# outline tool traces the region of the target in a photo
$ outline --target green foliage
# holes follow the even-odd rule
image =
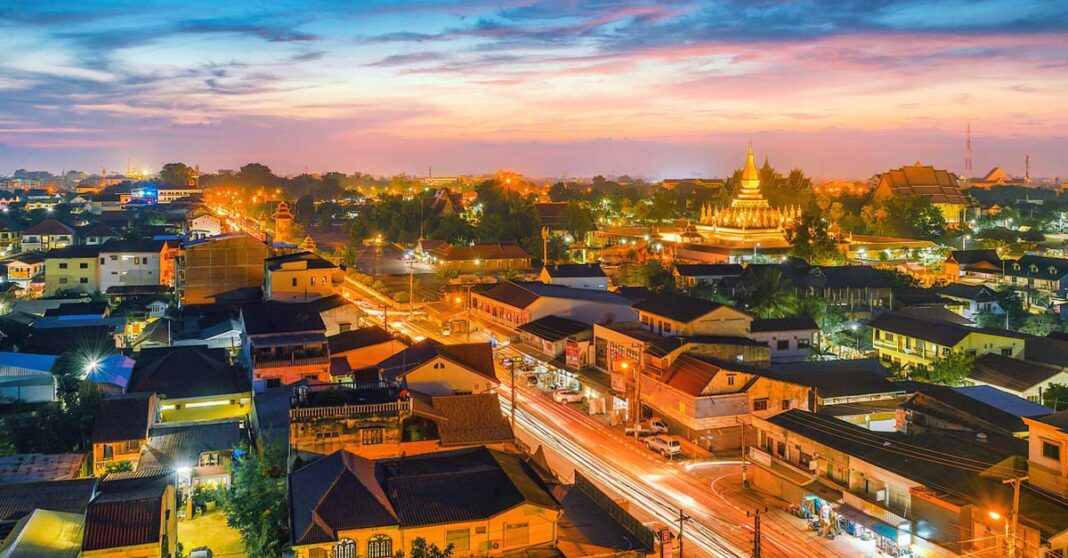
[[[196,182],[198,177],[195,169],[188,166],[183,163],[178,162],[176,163],[167,163],[161,168],[160,175],[160,180],[162,184],[170,186],[179,186],[183,187]]]
[[[595,229],[596,227],[593,215],[589,208],[576,202],[570,202],[565,210],[563,217],[565,226],[570,234],[577,240],[583,240],[587,233]]]
[[[670,290],[674,284],[674,276],[657,260],[651,260],[643,264],[633,263],[628,263],[621,266],[619,272],[619,282],[625,286],[646,287],[655,292]]]
[[[1022,333],[1039,336],[1045,336],[1054,331],[1058,330],[1060,326],[1060,322],[1056,316],[1051,313],[1045,312],[1037,314],[1031,314],[1026,317],[1023,324],[1019,329]]]
[[[294,204],[293,211],[294,217],[296,221],[306,226],[312,225],[316,214],[314,198],[310,194],[306,194],[299,197]]]
[[[783,276],[781,268],[763,268],[755,272],[754,279],[749,285],[748,290],[737,298],[748,310],[762,318],[779,318],[797,315],[799,308],[799,300],[794,290]]]
[[[251,452],[239,461],[235,462],[232,484],[224,499],[223,506],[227,519],[227,524],[239,532],[250,556],[270,558],[280,557],[289,540],[285,452],[280,445],[269,444],[257,451]]]
[[[1047,386],[1043,393],[1043,404],[1053,409],[1055,412],[1068,409],[1068,385],[1056,383],[1052,383]]]
[[[790,255],[803,259],[814,265],[830,265],[842,263],[845,255],[838,248],[838,244],[829,232],[827,223],[817,215],[805,212],[793,228],[787,230],[786,237],[791,244]]]
[[[912,375],[914,379],[947,386],[960,386],[972,371],[975,357],[961,351],[951,351],[932,361],[929,367],[915,369]]]
[[[133,467],[132,462],[128,461],[107,462],[104,466],[106,473],[114,473],[133,472]]]
[[[410,558],[451,558],[453,554],[454,544],[449,544],[444,549],[440,549],[436,544],[432,543],[428,544],[423,537],[417,537],[412,542],[409,554]]]
[[[861,217],[868,233],[879,235],[936,240],[942,238],[946,233],[946,221],[941,211],[931,203],[928,198],[920,196],[897,196],[881,202],[872,202],[861,209]]]

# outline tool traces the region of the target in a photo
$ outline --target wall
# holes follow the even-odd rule
[[[215,302],[215,296],[241,289],[262,287],[263,279],[263,262],[267,255],[267,247],[262,243],[249,236],[237,236],[239,237],[215,239],[186,247],[181,270],[182,304],[209,304]]]
[[[157,252],[125,252],[121,253],[107,252],[101,252],[99,259],[100,264],[99,269],[100,280],[99,287],[101,292],[106,292],[109,287],[116,286],[143,285],[159,285],[163,284],[161,277],[161,254]]]
[[[51,295],[61,289],[77,290],[86,294],[91,294],[99,290],[98,279],[98,261],[96,257],[86,258],[49,258],[45,260],[45,295]],[[61,264],[66,264],[66,269],[61,268]]]
[[[437,357],[406,373],[405,378],[408,388],[431,396],[450,395],[457,393],[483,393],[494,389],[495,383],[481,374],[473,372],[447,359]]]
[[[265,282],[265,295],[267,299],[285,302],[307,302],[328,296],[333,293],[331,277],[334,271],[333,269],[282,269],[273,271],[266,271]]]

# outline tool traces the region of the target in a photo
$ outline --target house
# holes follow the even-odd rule
[[[480,292],[471,291],[471,309],[475,316],[512,329],[548,315],[555,315],[591,324],[606,321],[629,321],[638,318],[631,306],[632,301],[615,293],[593,289],[576,288],[533,282],[504,281],[487,290]]]
[[[77,558],[81,556],[84,515],[80,514],[59,512],[42,509],[34,509],[30,513],[14,524],[0,548],[0,555],[5,557],[38,556],[53,558]]]
[[[916,384],[916,392],[899,407],[902,412],[902,423],[899,429],[907,434],[935,430],[964,430],[977,433],[995,433],[1008,436],[1025,437],[1030,433],[1024,419],[1042,417],[1053,413],[1052,409],[986,385],[952,387],[930,384]]]
[[[1049,298],[1051,302],[1058,303],[1068,298],[1068,259],[1031,255],[1026,255],[1015,261],[1006,261],[1004,281],[1008,284],[1018,288],[1034,289],[1039,294]]]
[[[62,248],[74,244],[75,240],[75,229],[55,219],[44,219],[33,226],[23,231],[21,242],[22,249],[26,251],[45,251],[55,248]]]
[[[981,314],[1004,315],[1005,314],[993,290],[983,285],[973,285],[955,282],[948,284],[939,291],[942,296],[960,303],[961,310],[960,315],[975,322]]]
[[[178,270],[178,287],[182,305],[221,303],[226,302],[249,302],[262,299],[264,266],[263,261],[268,257],[266,244],[245,233],[230,233],[186,242],[183,246],[184,253]]]
[[[85,379],[93,384],[105,394],[120,394],[125,392],[130,381],[135,362],[133,358],[120,354],[109,354],[90,363],[90,367]]]
[[[88,558],[123,556],[134,556],[148,558],[169,558],[177,556],[177,538],[176,480],[173,471],[159,471],[109,474],[99,481],[96,492],[88,504],[85,514],[85,522],[81,557]]]
[[[378,364],[382,377],[388,382],[396,382],[406,388],[432,396],[490,392],[500,384],[495,371],[491,345],[487,343],[469,343],[445,345],[431,339],[425,339],[386,359]]]
[[[197,240],[217,236],[222,234],[222,223],[220,219],[214,215],[205,211],[199,211],[195,210],[187,214],[187,231],[188,237],[192,240]]]
[[[441,269],[452,270],[463,273],[497,272],[527,269],[531,264],[531,256],[515,241],[499,241],[498,242],[478,243],[467,245],[457,245],[445,244],[431,251],[430,255],[434,263]]]
[[[402,391],[397,387],[378,381],[345,382],[295,387],[289,400],[287,423],[291,456],[303,459],[313,459],[342,449],[364,457],[378,459],[445,451],[462,447],[487,446],[502,449],[511,447],[514,437],[509,423],[502,413],[498,396],[492,393],[434,396]]]
[[[93,449],[92,460],[94,474],[99,475],[107,472],[117,464],[125,462],[135,466],[140,456],[142,446],[146,443],[150,426],[155,423],[158,411],[156,396],[151,393],[138,393],[134,394],[112,395],[104,398],[101,402],[96,416],[91,440]]]
[[[851,312],[890,307],[893,297],[894,280],[883,272],[867,265],[844,265],[842,266],[816,266],[808,269],[796,279],[796,288],[809,295],[822,298],[835,305],[847,308]]]
[[[358,326],[366,315],[356,304],[339,294],[332,294],[310,301],[310,306],[318,312],[326,328],[326,335],[334,335],[338,333],[349,331]]]
[[[543,226],[548,228],[550,232],[559,234],[568,233],[567,224],[566,211],[568,206],[568,202],[545,202],[534,204],[534,208],[539,218],[539,223]]]
[[[264,262],[265,268],[264,275],[265,279],[264,292],[265,299],[286,302],[306,302],[333,294],[333,284],[342,280],[338,266],[311,252],[299,252],[268,258]]]
[[[174,261],[170,256],[166,241],[149,240],[141,241],[129,241],[111,240],[99,246],[99,290],[105,292],[114,287],[157,285],[172,286],[174,274]]]
[[[326,338],[331,358],[331,376],[348,375],[353,371],[375,366],[380,362],[406,348],[406,344],[378,325],[374,325],[339,333]],[[337,359],[344,360],[344,366],[336,365]],[[343,370],[345,374],[337,374],[334,369]]]
[[[729,306],[707,300],[674,293],[657,293],[632,306],[638,312],[640,321],[646,329],[654,333],[667,336],[678,335],[688,336],[697,335],[733,335],[743,337],[747,336],[753,316]]]
[[[975,249],[971,250],[955,250],[950,252],[943,264],[944,268],[944,273],[952,282],[959,281],[970,283],[994,283],[999,281],[1004,271],[1004,261],[998,255],[996,250],[990,249]]]
[[[728,277],[735,278],[739,277],[743,274],[744,268],[741,264],[674,264],[672,272],[676,280],[676,285],[681,286],[692,287],[702,284],[715,286]]]
[[[878,316],[868,324],[873,330],[873,346],[882,361],[906,367],[925,367],[930,365],[934,360],[951,352],[962,352],[975,356],[993,354],[1009,357],[1023,356],[1025,336],[1012,331],[990,328],[970,327],[950,322],[920,319],[894,312],[888,312]]]
[[[1015,358],[998,354],[983,354],[976,359],[967,379],[968,385],[981,385],[990,386],[1033,402],[1041,402],[1045,391],[1052,383],[1068,384],[1068,372],[1062,367],[1022,358]]]
[[[460,215],[465,211],[461,194],[452,192],[446,188],[435,190],[433,196],[423,196],[422,198],[424,213],[431,214],[441,217]]]
[[[767,343],[771,350],[770,357],[772,363],[807,361],[812,354],[813,347],[816,343],[816,338],[820,331],[819,327],[811,317],[805,316],[770,319],[755,319],[751,322],[749,337],[754,340]]]
[[[31,516],[37,510],[41,510],[75,515],[79,517],[84,516],[89,501],[96,488],[97,478],[79,478],[77,479],[29,482],[5,484],[0,493],[0,532],[15,534],[18,523]],[[79,536],[76,540],[79,550],[82,544]],[[49,533],[54,539],[55,531]]]
[[[20,251],[20,243],[23,227],[14,221],[4,218],[0,218],[0,254]]]
[[[987,189],[997,186],[1027,186],[1030,182],[1030,178],[1026,176],[1022,178],[1014,177],[1002,168],[998,166],[994,166],[986,175],[981,178],[970,179],[968,183],[969,187],[973,187]]]
[[[234,450],[250,443],[248,432],[241,419],[202,420],[182,423],[154,425],[149,432],[149,436],[137,466],[137,470],[175,470],[178,475],[178,499],[185,502],[187,507],[187,517],[192,515],[192,492],[197,488],[229,488],[231,483],[232,465]]]
[[[246,305],[241,308],[241,321],[243,325],[243,360],[252,369],[254,384],[258,391],[264,387],[276,387],[283,384],[291,384],[301,379],[330,380],[330,355],[326,335],[326,327],[319,314],[310,303],[285,303],[272,301]]]
[[[599,264],[555,264],[544,266],[537,280],[543,283],[577,288],[607,290],[608,279]]]
[[[955,228],[965,221],[967,209],[972,206],[972,202],[961,190],[958,177],[951,172],[928,165],[923,165],[918,161],[913,165],[891,170],[880,175],[872,196],[877,200],[885,200],[896,197],[919,196],[926,198],[941,211],[948,225]]]
[[[50,402],[55,400],[55,377],[52,372],[58,356],[17,352],[0,352],[0,401],[11,401],[35,403],[44,402]]]
[[[588,364],[586,356],[593,334],[593,326],[571,319],[553,315],[549,315],[522,325],[517,328],[521,340],[543,356],[546,361],[551,361],[565,355],[565,351],[570,346],[574,346],[573,353],[567,360],[569,367],[576,369],[581,368]]]
[[[161,423],[242,418],[249,414],[252,401],[252,390],[247,372],[232,364],[225,349],[191,346],[148,348],[140,350],[126,390],[127,393],[155,393],[158,400],[158,416]]]
[[[18,284],[25,287],[35,280],[44,269],[45,265],[45,257],[39,252],[26,252],[7,259],[2,262],[7,270],[7,281]]]
[[[112,240],[119,239],[119,235],[113,228],[106,224],[99,223],[89,227],[80,235],[86,245],[100,245]]]
[[[20,347],[21,351],[43,354],[58,355],[74,350],[99,354],[108,354],[118,348],[124,348],[122,326],[90,320],[79,320],[86,323],[61,327],[38,328],[34,324],[24,345]],[[59,321],[54,321],[52,325],[64,325]]]
[[[518,455],[480,448],[437,454],[430,454],[397,459],[371,461],[343,449],[292,472],[289,478],[291,542],[295,555],[312,558],[364,556],[368,558],[390,558],[396,553],[410,553],[413,539],[419,538],[442,549],[451,546],[455,556],[496,556],[542,548],[550,550],[555,544],[560,507],[533,469]],[[456,513],[456,501],[463,500],[462,513]]]
[[[44,254],[45,294],[50,296],[59,291],[66,291],[90,294],[100,291],[99,278],[99,260],[100,249],[99,245],[74,245],[60,248],[50,250]]]

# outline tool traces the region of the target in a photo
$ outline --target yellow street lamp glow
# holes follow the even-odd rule
[[[996,521],[1001,519],[1001,514],[996,511],[992,510],[991,509],[988,513],[988,514],[990,518]]]

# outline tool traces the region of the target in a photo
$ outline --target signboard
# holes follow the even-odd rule
[[[589,344],[589,341],[578,341],[571,339],[567,339],[565,346],[565,363],[566,367],[575,370],[581,369],[585,363],[585,353]]]

